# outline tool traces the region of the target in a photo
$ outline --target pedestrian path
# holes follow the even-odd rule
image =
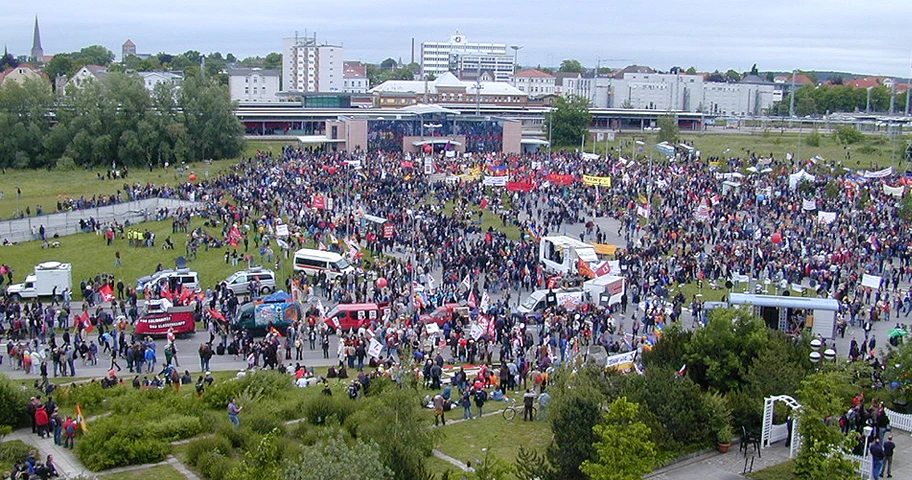
[[[74,478],[81,475],[92,475],[76,458],[72,450],[54,444],[53,437],[46,438],[42,438],[37,435],[32,433],[30,428],[25,428],[16,430],[4,437],[4,441],[19,440],[36,448],[42,461],[49,455],[53,456],[55,465],[62,478]]]

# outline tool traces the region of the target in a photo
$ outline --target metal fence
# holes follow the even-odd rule
[[[87,221],[92,218],[102,223],[115,221],[119,223],[124,223],[128,221],[132,224],[153,220],[158,210],[163,208],[176,209],[181,207],[190,208],[202,207],[201,203],[177,199],[163,198],[150,198],[140,200],[98,207],[4,221],[0,222],[0,241],[21,242],[39,239],[38,233],[41,226],[45,227],[45,235],[50,241],[54,235],[63,236],[70,235],[82,232],[79,225],[80,220]]]

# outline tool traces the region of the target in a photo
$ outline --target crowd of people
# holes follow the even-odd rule
[[[330,357],[322,299],[332,302],[374,302],[389,306],[389,313],[352,332],[341,332],[337,355],[340,368],[363,370],[365,360],[389,367],[411,360],[417,373],[439,388],[441,361],[479,365],[476,379],[454,378],[442,400],[463,406],[468,417],[467,393],[480,409],[489,390],[505,396],[512,388],[544,390],[549,371],[594,344],[611,355],[648,347],[665,324],[681,321],[689,310],[695,327],[705,318],[701,300],[675,291],[677,285],[695,281],[711,287],[753,276],[760,285],[797,285],[840,302],[839,326],[898,320],[912,312],[912,293],[899,285],[912,279],[909,221],[894,189],[906,186],[904,177],[849,171],[834,163],[746,151],[736,157],[704,163],[685,144],[670,162],[649,162],[647,152],[618,152],[601,158],[571,153],[435,155],[436,176],[427,176],[402,154],[384,150],[366,153],[313,152],[287,146],[278,157],[262,153],[233,167],[228,173],[171,188],[127,184],[114,198],[167,194],[203,201],[204,208],[172,212],[175,233],[184,232],[191,216],[205,216],[207,224],[188,233],[187,248],[223,248],[245,258],[284,262],[297,247],[319,245],[349,256],[357,271],[334,278],[295,276],[287,280],[308,304],[306,315],[283,332],[257,340],[248,332],[226,330],[242,302],[224,286],[208,292],[208,308],[198,310],[198,319],[210,332],[209,353],[215,344],[251,368],[286,368],[306,345]],[[75,374],[73,362],[86,347],[86,362],[103,354],[126,359],[130,372],[158,365],[158,358],[146,359],[149,347],[114,324],[117,308],[128,321],[135,321],[136,294],[130,290],[110,314],[95,312],[88,323],[76,322],[58,343],[53,324],[69,326],[77,313],[36,302],[26,308],[8,300],[0,301],[10,339],[6,352],[15,367],[34,372],[35,360],[61,349],[59,363],[52,356],[53,374]],[[527,291],[546,287],[550,275],[538,261],[538,238],[572,225],[580,226],[580,239],[602,243],[617,237],[619,261],[627,283],[620,304],[604,307],[593,301],[573,308],[550,307],[539,319],[513,315],[513,307]],[[428,329],[419,316],[447,303],[470,303],[472,314],[451,316],[439,329]],[[496,174],[535,184],[533,189],[505,190],[478,187],[482,177]],[[865,346],[846,353],[854,360],[875,361],[875,339],[864,329]],[[591,187],[580,182],[583,175],[613,177],[612,188]],[[591,219],[610,216],[617,232],[605,231]],[[367,213],[392,225],[392,235],[365,219]],[[790,175],[804,168],[814,173],[791,185]],[[89,295],[107,282],[99,278],[81,289]],[[878,286],[861,285],[865,274],[881,278]],[[275,229],[287,224],[291,235],[279,240]],[[367,355],[370,342],[380,342],[381,354]],[[41,360],[36,372],[47,378],[47,360]],[[484,226],[482,210],[500,222]],[[97,342],[89,337],[88,324],[98,328]],[[748,176],[733,177],[729,170],[748,171]],[[92,199],[74,205],[92,205],[104,200]],[[437,408],[436,394],[428,403]]]

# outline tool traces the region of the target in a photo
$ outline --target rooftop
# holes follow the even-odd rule
[[[273,70],[257,68],[232,67],[227,69],[229,76],[247,76],[252,74],[257,73],[263,76],[272,77],[278,77],[281,73],[277,70]]]
[[[555,78],[555,76],[551,74],[535,69],[525,69],[513,74],[513,77],[520,77],[529,78],[533,77],[540,78]]]

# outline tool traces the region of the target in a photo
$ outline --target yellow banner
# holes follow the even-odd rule
[[[709,164],[709,166],[714,167],[721,167],[721,162],[719,161],[710,161]]]
[[[606,177],[587,175],[583,175],[583,184],[590,186],[595,186],[612,187],[612,181],[611,177]]]
[[[481,167],[472,167],[467,173],[458,175],[462,181],[470,181],[479,180],[481,177]]]

